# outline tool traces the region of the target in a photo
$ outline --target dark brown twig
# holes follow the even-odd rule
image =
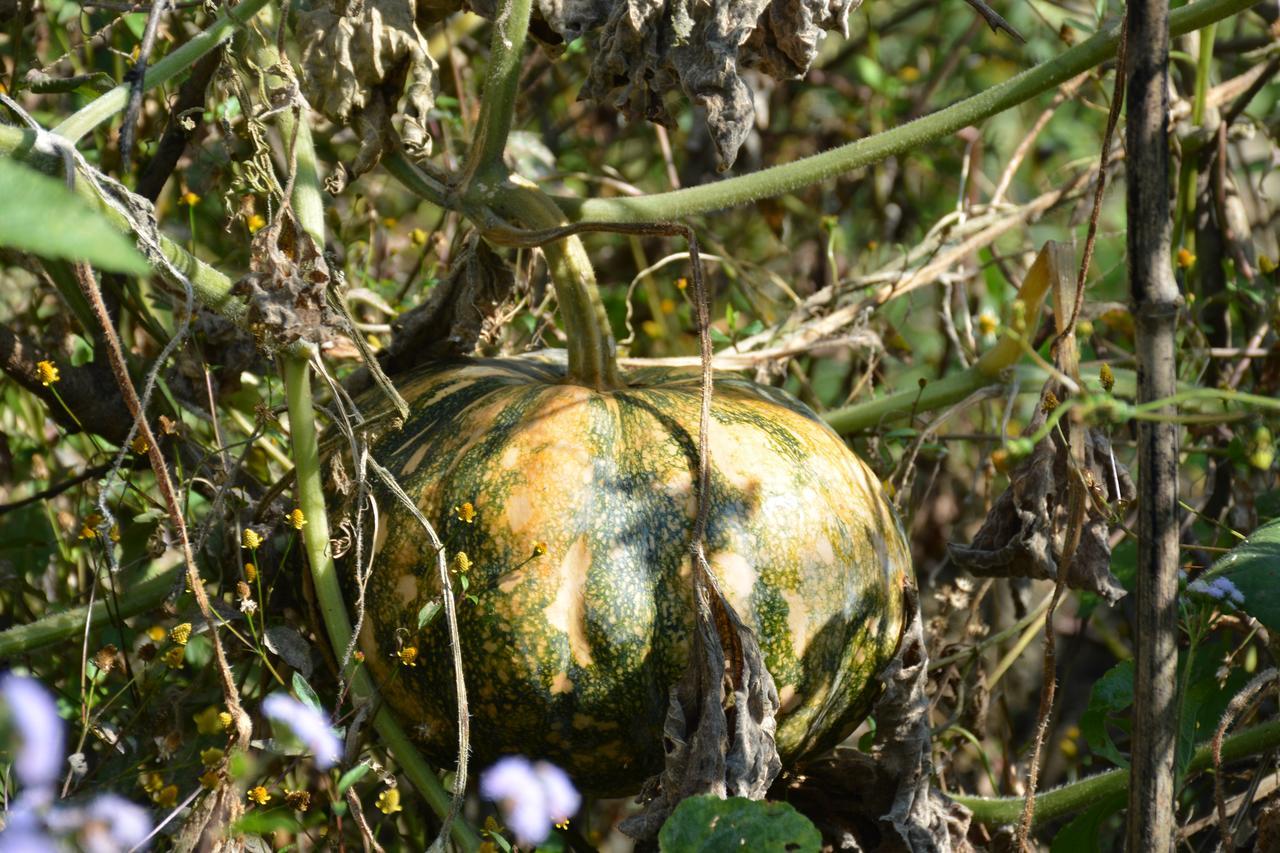
[[[168,4],[169,0],[156,0],[149,10],[136,64],[126,75],[131,87],[119,135],[119,145],[122,174],[130,171],[132,149],[136,125],[139,116],[144,88],[145,75],[150,55],[154,46],[156,32]]]

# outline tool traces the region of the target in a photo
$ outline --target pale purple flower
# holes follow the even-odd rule
[[[1216,587],[1225,599],[1229,599],[1231,603],[1238,606],[1244,604],[1244,597],[1242,593],[1228,577],[1224,576],[1218,576],[1210,584]]]
[[[19,740],[13,765],[18,780],[27,788],[49,787],[55,784],[60,773],[65,754],[63,720],[59,717],[53,697],[37,680],[28,677],[9,673],[0,678],[0,702]]]
[[[1197,579],[1188,584],[1188,591],[1197,593],[1206,596],[1215,600],[1222,600],[1224,596],[1224,592],[1218,587],[1209,583],[1202,579]]]
[[[1219,576],[1209,580],[1200,577],[1187,585],[1187,590],[1221,602],[1236,606],[1242,606],[1245,600],[1243,594],[1230,579],[1224,576]]]
[[[304,743],[314,756],[317,767],[327,769],[338,761],[341,752],[339,739],[331,727],[327,718],[316,709],[282,693],[278,693],[267,696],[262,705],[264,714],[274,722],[280,723],[290,729],[297,738]]]
[[[580,807],[581,797],[563,770],[545,761],[531,762],[522,756],[508,756],[501,759],[481,775],[480,790],[482,796],[499,804],[506,825],[511,829],[520,845],[532,847],[546,840],[553,825],[568,820]]]
[[[95,798],[87,808],[81,840],[82,849],[90,853],[119,853],[130,850],[143,843],[151,832],[152,823],[149,811],[113,793],[106,793]]]

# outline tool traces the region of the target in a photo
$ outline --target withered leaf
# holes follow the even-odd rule
[[[838,748],[833,755],[806,763],[775,787],[773,794],[793,804],[819,827],[825,838],[835,849],[872,849],[888,853],[947,853],[973,850],[967,840],[970,812],[932,787],[931,734],[929,723],[929,699],[926,693],[928,662],[916,591],[907,590],[906,612],[910,614],[897,653],[880,677],[885,689],[875,706],[876,734],[870,754],[848,747]]]
[[[672,690],[664,729],[665,765],[663,772],[647,781],[639,800],[645,809],[621,823],[619,829],[636,839],[651,840],[680,801],[694,795],[738,796],[762,800],[781,768],[775,740],[778,693],[755,638],[712,582],[696,588],[701,602],[687,670]]]
[[[1034,447],[1033,452],[1011,472],[1009,488],[1000,496],[970,546],[952,543],[947,547],[952,561],[959,567],[977,576],[1016,577],[1056,580],[1064,548],[1070,487],[1069,450],[1056,430]],[[1081,472],[1090,493],[1086,496],[1084,524],[1065,582],[1071,588],[1093,591],[1114,605],[1126,592],[1110,570],[1109,519],[1102,506],[1118,506],[1132,501],[1137,493],[1126,469],[1115,460],[1109,440],[1100,429],[1081,430],[1085,440],[1085,469]],[[1045,415],[1039,409],[1026,430],[1033,433],[1044,421]]]
[[[275,350],[301,340],[319,344],[339,335],[338,319],[326,301],[330,275],[319,246],[298,225],[290,209],[285,207],[276,221],[256,232],[251,242],[250,271],[232,286],[231,294],[245,301],[248,311],[247,324],[260,345],[269,350]]]
[[[348,3],[341,0],[319,0],[315,7],[299,14],[295,28],[302,50],[300,83],[308,102],[330,120],[353,129],[361,143],[354,161],[345,168],[352,179],[374,167],[383,153],[395,144],[394,118],[400,121],[400,135],[407,152],[414,156],[428,156],[432,144],[425,127],[427,114],[433,106],[436,68],[416,19],[420,11],[415,0],[370,0]],[[398,106],[403,94],[405,105],[402,112]]]

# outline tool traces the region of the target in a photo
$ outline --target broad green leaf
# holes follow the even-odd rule
[[[0,197],[6,201],[0,205],[0,244],[44,257],[81,260],[101,269],[136,275],[146,275],[150,269],[129,238],[120,232],[102,215],[58,180],[4,157],[0,157]]]
[[[1134,666],[1133,661],[1122,661],[1105,674],[1093,685],[1088,706],[1080,721],[1080,728],[1092,750],[1120,767],[1127,767],[1129,763],[1127,758],[1114,743],[1109,730],[1110,725],[1124,728],[1125,711],[1132,705]]]
[[[761,802],[738,797],[722,800],[712,796],[690,797],[680,803],[659,831],[659,849],[665,853],[736,851],[748,850],[795,851],[819,851],[822,843],[821,834],[811,822],[788,804],[777,802]]]
[[[1208,582],[1222,576],[1229,579],[1243,596],[1243,603],[1236,603],[1240,609],[1257,619],[1274,635],[1280,628],[1280,518],[1256,529],[1247,539],[1236,546],[1201,576]]]
[[[1103,799],[1090,807],[1057,832],[1052,841],[1050,849],[1051,853],[1094,853],[1103,849],[1099,840],[1099,835],[1107,819],[1126,806],[1126,795],[1120,794]]]
[[[323,706],[314,690],[300,672],[295,671],[292,676],[292,687],[298,699],[322,715],[326,713]]]

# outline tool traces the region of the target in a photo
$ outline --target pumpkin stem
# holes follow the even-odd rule
[[[573,382],[597,389],[617,388],[621,386],[616,360],[617,347],[597,286],[594,271],[581,240],[576,235],[572,235],[543,245],[568,341],[568,378]],[[519,185],[505,187],[494,206],[529,230],[553,229],[566,224],[566,218],[552,198],[516,177],[512,178]]]

